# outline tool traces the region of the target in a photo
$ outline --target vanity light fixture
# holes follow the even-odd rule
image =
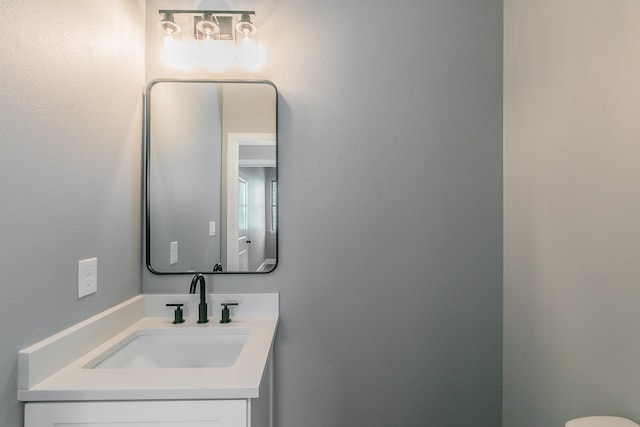
[[[265,58],[263,48],[257,44],[257,28],[253,21],[255,17],[255,11],[203,10],[158,10],[161,17],[159,25],[160,32],[164,36],[162,42],[163,46],[161,56],[164,62],[174,67],[186,70],[201,68],[217,72],[223,72],[236,67],[249,71],[257,71],[261,66]],[[186,30],[180,33],[180,27],[192,29],[192,33]]]
[[[159,24],[160,31],[169,36],[178,33],[181,29],[179,25],[177,25],[173,17],[173,13],[167,12],[163,13],[163,17]]]
[[[255,15],[255,11],[231,11],[209,10],[158,10],[162,17],[159,27],[162,32],[167,35],[171,35],[176,33],[180,30],[180,26],[176,23],[174,17],[177,18],[185,25],[184,15],[187,20],[191,20],[194,30],[193,35],[195,40],[202,40],[206,38],[217,40],[228,40],[235,41],[240,34],[245,37],[253,35],[258,30],[251,20],[251,16]],[[235,28],[237,35],[233,31]]]

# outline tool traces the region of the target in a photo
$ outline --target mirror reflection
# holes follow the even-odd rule
[[[156,274],[209,273],[265,273],[273,270],[277,263],[278,202],[277,191],[277,91],[272,83],[264,81],[192,81],[156,80],[148,85],[146,100],[147,123],[146,148],[146,255],[148,269]]]

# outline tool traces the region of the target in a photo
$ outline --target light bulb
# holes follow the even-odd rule
[[[242,14],[241,18],[236,25],[236,31],[243,34],[246,37],[255,33],[257,29],[255,25],[251,22],[249,14]]]
[[[169,13],[165,13],[163,18],[158,25],[160,30],[167,35],[172,35],[177,33],[181,31],[180,25],[176,24],[173,18],[173,14]]]
[[[213,13],[205,12],[202,19],[196,25],[196,29],[200,32],[206,36],[209,36],[217,34],[220,32],[220,28],[218,24],[214,20]]]

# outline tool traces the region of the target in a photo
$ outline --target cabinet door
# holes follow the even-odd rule
[[[114,402],[30,402],[25,405],[25,427],[247,427],[247,400],[212,400],[210,401],[136,401]]]

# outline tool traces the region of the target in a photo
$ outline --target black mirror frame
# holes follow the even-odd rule
[[[203,274],[269,274],[277,269],[279,262],[280,203],[279,164],[279,133],[278,129],[279,113],[278,102],[279,94],[276,85],[272,82],[268,80],[243,80],[239,79],[223,80],[191,79],[156,79],[149,82],[146,88],[144,102],[143,114],[144,118],[144,153],[143,172],[145,236],[145,263],[149,271],[156,275],[193,275],[198,273]],[[274,267],[267,271],[256,272],[232,271],[205,271],[161,272],[154,270],[151,264],[151,250],[150,221],[151,215],[149,207],[150,205],[150,170],[149,166],[150,158],[150,107],[151,91],[152,87],[158,83],[167,83],[165,82],[202,83],[232,83],[265,84],[272,86],[275,92],[275,119],[276,155],[276,169],[275,173],[278,184],[276,220],[278,229],[275,236],[276,251],[276,258]]]

